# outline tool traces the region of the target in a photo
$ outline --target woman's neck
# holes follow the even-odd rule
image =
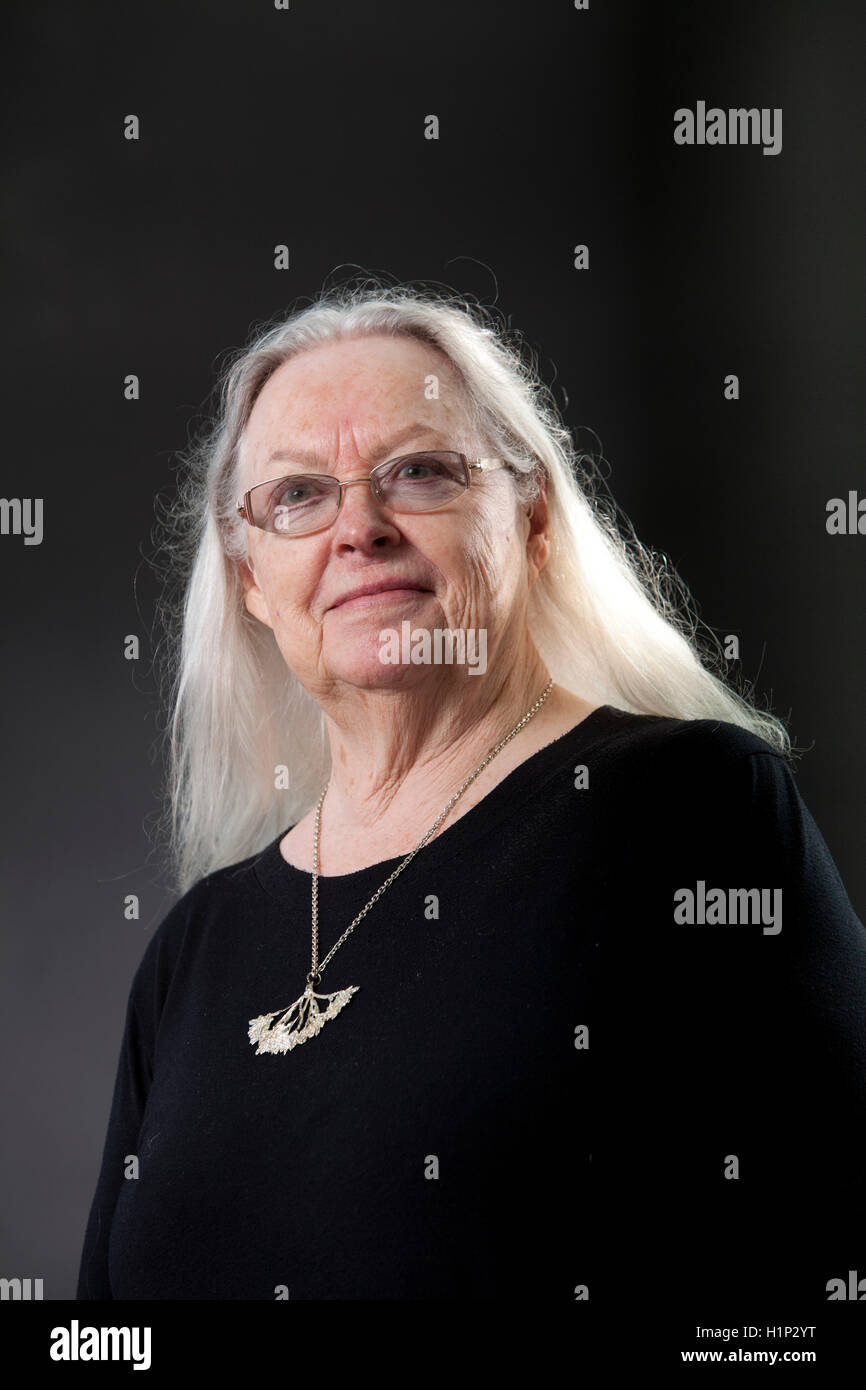
[[[540,659],[530,672],[510,682],[499,699],[454,714],[452,701],[438,710],[427,710],[428,720],[419,722],[420,698],[407,708],[405,701],[386,706],[386,718],[361,723],[328,721],[332,755],[332,772],[322,810],[320,836],[320,872],[324,875],[352,872],[361,867],[409,852],[432,826],[445,806],[496,744],[506,737],[542,695],[550,677]],[[513,738],[496,754],[462,794],[435,834],[440,833],[479,802],[494,786],[530,756],[580,723],[595,707],[563,687],[553,686],[546,700]],[[313,838],[315,807],[280,842],[285,859],[308,872],[313,868]]]

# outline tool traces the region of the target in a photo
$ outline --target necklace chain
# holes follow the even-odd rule
[[[314,835],[314,867],[312,883],[312,968],[307,977],[308,984],[313,985],[321,979],[321,975],[335,953],[378,899],[421,849],[471,783],[498,753],[534,715],[549,696],[554,682],[551,678],[541,696],[506,737],[501,740],[488,754],[480,765],[467,779],[446,805],[434,823],[415,847],[379,888],[332,948],[320,966],[317,962],[318,950],[318,913],[319,837],[321,810],[331,780],[326,785],[317,804]]]

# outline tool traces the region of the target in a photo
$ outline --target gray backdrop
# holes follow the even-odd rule
[[[742,669],[808,748],[798,779],[861,917],[866,914],[863,820],[866,755],[861,725],[864,536],[826,534],[826,501],[866,487],[863,463],[865,11],[857,3],[595,4],[439,3],[434,7],[327,0],[282,11],[240,0],[126,7],[103,3],[14,5],[5,99],[5,498],[43,497],[43,542],[0,535],[5,624],[3,973],[4,1203],[0,1275],[43,1278],[46,1299],[73,1297],[85,1220],[95,1186],[130,980],[150,936],[174,899],[151,829],[160,802],[162,719],[151,662],[156,578],[147,564],[156,493],[171,494],[173,457],[200,418],[218,357],[262,321],[354,267],[443,283],[499,306],[527,336],[580,442],[604,452],[612,490],[644,541],[665,552],[692,588],[710,627],[740,637]],[[674,110],[698,104],[783,110],[782,149],[675,145]],[[140,895],[141,921],[124,920],[123,896]],[[275,244],[290,245],[290,270],[273,269]],[[142,659],[124,660],[123,639],[138,633]],[[126,374],[140,375],[141,400],[124,400]],[[127,114],[140,116],[140,140],[123,139]],[[740,400],[723,398],[726,374],[739,376]],[[589,270],[573,268],[575,245],[589,246]],[[440,118],[439,140],[423,138],[428,113]]]

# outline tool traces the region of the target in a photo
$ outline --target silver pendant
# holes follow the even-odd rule
[[[316,994],[309,982],[304,992],[289,1008],[264,1015],[250,1021],[248,1032],[250,1043],[256,1045],[256,1054],[269,1053],[285,1053],[314,1037],[320,1032],[326,1022],[335,1017],[350,1000],[359,987],[353,986],[328,994]],[[323,1010],[318,1004],[318,1000],[327,1000],[327,1005]]]

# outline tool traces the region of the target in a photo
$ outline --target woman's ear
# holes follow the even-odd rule
[[[529,527],[526,538],[527,558],[530,570],[530,587],[548,561],[551,549],[549,512],[546,493],[546,482],[543,478],[539,480],[539,495],[525,506],[529,520]]]
[[[258,584],[252,564],[249,560],[239,562],[238,569],[243,590],[245,607],[252,615],[269,627],[273,627],[263,594]]]

